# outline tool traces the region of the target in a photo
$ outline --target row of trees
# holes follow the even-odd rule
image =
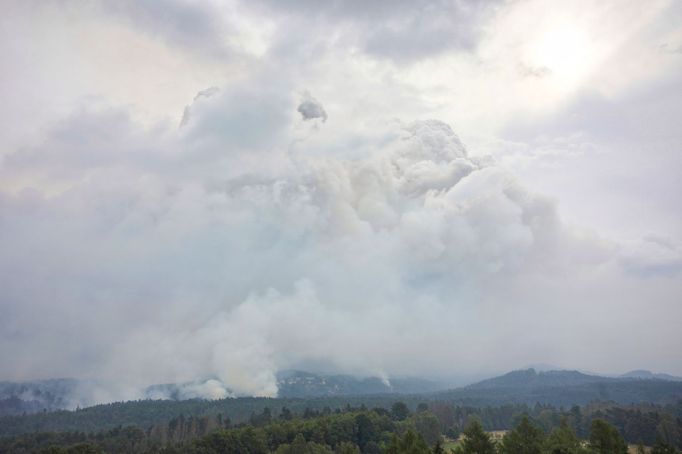
[[[618,406],[606,403],[597,403],[582,407],[575,406],[566,410],[547,405],[537,405],[530,407],[523,405],[506,405],[498,407],[477,407],[455,406],[442,402],[429,403],[429,409],[440,420],[442,432],[452,438],[457,438],[472,418],[477,418],[487,430],[504,430],[516,425],[521,415],[528,415],[534,424],[548,433],[565,421],[574,428],[579,438],[589,438],[593,420],[603,420],[616,427],[627,442],[635,444],[639,442],[651,446],[658,439],[682,449],[682,402],[664,407],[649,405]]]
[[[208,453],[237,453],[264,454],[268,452],[285,454],[445,454],[444,440],[440,432],[438,419],[424,406],[413,414],[398,402],[390,412],[381,409],[345,413],[303,421],[297,425],[296,420],[287,422],[288,426],[276,422],[263,427],[259,444],[253,444],[259,435],[249,430],[230,442],[226,442],[224,437],[231,431],[226,431],[179,448],[181,452]],[[508,431],[497,444],[478,419],[472,419],[465,428],[459,442],[448,450],[454,454],[628,454],[628,444],[616,427],[601,419],[593,419],[590,424],[589,437],[585,440],[579,438],[566,417],[552,430],[546,431],[524,414],[512,430]],[[649,454],[674,454],[678,452],[674,446],[659,437]],[[641,442],[637,448],[638,454],[648,452]]]
[[[261,412],[253,412],[246,423],[235,424],[228,418],[221,415],[196,417],[177,417],[164,424],[156,424],[144,430],[137,427],[116,428],[93,433],[73,432],[35,433],[0,439],[0,452],[28,453],[48,449],[55,453],[70,449],[133,453],[175,453],[186,452],[278,454],[297,453],[402,453],[443,452],[443,434],[450,440],[462,437],[456,449],[460,453],[538,454],[623,453],[626,446],[623,434],[630,430],[631,434],[642,433],[638,421],[649,420],[656,423],[643,426],[653,431],[654,441],[648,443],[642,438],[628,441],[656,446],[656,454],[675,452],[675,440],[679,441],[680,419],[637,408],[615,408],[606,406],[582,409],[575,407],[567,411],[546,406],[512,406],[479,408],[444,406],[439,403],[419,404],[411,410],[405,403],[396,402],[389,409],[377,408],[369,410],[363,406],[355,408],[311,410],[296,413],[285,406],[275,412],[266,407]],[[506,429],[513,427],[497,445],[484,430]]]
[[[500,443],[496,444],[490,436],[477,421],[472,422],[465,431],[462,443],[455,448],[455,453],[467,454],[471,453],[480,454],[628,454],[628,445],[616,428],[605,421],[597,419],[592,421],[589,439],[585,441],[579,439],[571,426],[564,420],[560,426],[555,428],[548,434],[539,427],[533,424],[529,418],[524,416],[516,427],[505,434]],[[672,446],[659,439],[651,450],[651,454],[673,454],[678,451]],[[637,447],[638,454],[642,454],[646,451],[641,442]]]

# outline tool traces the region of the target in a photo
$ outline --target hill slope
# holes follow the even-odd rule
[[[664,373],[654,373],[650,371],[646,370],[634,370],[624,374],[619,377],[623,378],[646,379],[656,379],[672,381],[682,381],[682,377],[679,377]]]
[[[358,378],[346,375],[319,375],[301,371],[284,371],[278,375],[278,396],[283,398],[358,395],[388,394],[425,393],[446,389],[446,387],[432,381],[416,378],[392,378],[388,380],[383,380],[377,377]]]
[[[621,404],[640,403],[653,403],[664,404],[673,403],[682,398],[682,382],[656,379],[615,378],[590,375],[575,371],[556,371],[538,372],[533,369],[526,369],[512,372],[467,386],[438,394],[443,398],[460,403],[474,405],[499,405],[509,403],[519,403],[532,404],[539,403],[560,406],[582,405],[595,401],[613,401]]]
[[[408,379],[403,386],[392,383],[393,394],[387,391],[389,385],[377,379],[360,379],[344,376],[320,376],[299,372],[292,372],[281,378],[282,391],[293,397],[267,398],[231,398],[209,401],[196,399],[190,400],[147,400],[101,405],[74,411],[61,411],[0,417],[0,436],[39,431],[93,431],[128,425],[144,427],[166,422],[182,414],[186,416],[223,415],[235,422],[246,422],[252,413],[260,413],[266,406],[276,411],[285,406],[295,413],[301,414],[305,409],[342,408],[348,405],[389,408],[397,401],[403,401],[413,408],[423,402],[437,402],[476,407],[515,404],[533,405],[537,403],[568,407],[595,402],[673,404],[682,401],[682,382],[656,379],[612,378],[589,375],[574,371],[558,371],[538,372],[532,369],[513,372],[464,387],[440,392],[398,394],[395,390],[402,386],[406,392],[414,383]],[[423,382],[417,380],[417,387],[426,386]]]
[[[513,371],[503,375],[475,383],[466,387],[468,389],[512,388],[530,388],[560,386],[577,386],[592,383],[600,383],[617,381],[617,379],[593,375],[588,375],[578,371],[560,370],[538,372],[532,368],[530,369]]]

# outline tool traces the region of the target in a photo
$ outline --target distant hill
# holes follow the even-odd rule
[[[347,375],[319,375],[302,371],[283,371],[278,374],[279,397],[289,398],[302,397],[362,395],[385,394],[389,393],[402,394],[409,394],[426,393],[445,389],[445,386],[432,381],[416,378],[393,378],[389,380],[383,380],[377,377],[359,378]]]
[[[50,411],[72,407],[73,397],[79,382],[74,379],[50,379],[22,383],[8,382],[0,382],[0,416],[25,413],[33,413],[45,410]]]
[[[437,394],[441,398],[462,404],[479,405],[530,404],[540,403],[561,406],[583,405],[595,401],[610,401],[622,404],[641,403],[653,403],[662,404],[675,403],[682,398],[682,382],[666,380],[656,378],[644,379],[633,377],[619,378],[590,375],[575,371],[554,371],[538,372],[532,369],[514,371],[461,388],[451,390]]]
[[[393,378],[387,381],[376,377],[355,377],[347,375],[320,375],[302,371],[289,370],[278,373],[279,398],[298,398],[375,395],[384,394],[417,394],[445,390],[447,386],[429,380],[417,378]],[[0,382],[0,416],[42,412],[83,407],[93,404],[91,392],[94,382],[71,379],[54,379],[19,383],[11,382]],[[180,401],[199,398],[212,395],[209,384],[223,391],[218,397],[237,397],[232,392],[215,379],[184,383],[174,383],[151,385],[144,390],[143,396],[147,399]]]
[[[324,375],[292,370],[278,373],[279,399],[350,398],[368,401],[369,397],[376,398],[378,403],[384,399],[405,399],[408,395],[424,400],[442,400],[462,405],[547,404],[559,406],[581,405],[596,401],[610,401],[622,404],[639,403],[669,404],[682,399],[682,382],[679,378],[664,374],[654,374],[648,371],[634,371],[619,377],[606,377],[568,370],[539,371],[531,368],[512,372],[463,387],[446,390],[444,385],[433,381],[416,378],[393,378],[387,381],[376,377],[359,378],[347,375]],[[58,379],[21,383],[0,382],[0,416],[26,414],[88,406],[92,399],[93,382],[70,379]],[[215,397],[235,397],[232,392],[215,379],[191,383],[155,385],[148,387],[144,396],[150,400],[183,401],[202,398],[209,388],[221,390]]]
[[[465,387],[471,389],[510,388],[527,388],[561,386],[575,386],[590,383],[611,382],[617,379],[593,375],[588,375],[578,371],[560,370],[537,372],[534,368],[529,369],[513,371],[501,376],[481,381]]]
[[[614,378],[587,374],[576,371],[554,371],[538,372],[532,368],[512,372],[467,386],[445,391],[434,391],[439,386],[427,380],[411,379],[394,379],[386,382],[376,378],[358,378],[342,375],[320,375],[299,371],[289,371],[279,374],[280,398],[237,397],[214,400],[186,399],[187,387],[172,385],[152,386],[149,391],[170,396],[161,400],[150,399],[93,406],[75,411],[43,411],[36,402],[61,402],[54,392],[62,386],[67,390],[71,389],[70,381],[36,382],[41,394],[27,384],[3,383],[0,390],[14,390],[15,394],[5,399],[6,410],[0,418],[0,436],[39,431],[94,431],[132,424],[147,428],[155,424],[164,423],[179,415],[225,415],[236,423],[248,421],[251,415],[261,413],[266,406],[276,413],[284,406],[298,415],[306,409],[343,408],[347,405],[388,408],[397,401],[403,401],[413,410],[420,403],[437,402],[469,407],[493,407],[507,405],[524,405],[533,406],[538,403],[567,408],[596,402],[625,405],[642,403],[664,405],[682,402],[682,382],[652,378],[641,379],[636,377]],[[22,401],[18,396],[31,396],[26,405],[31,411],[21,409]],[[34,396],[42,396],[45,400],[37,400]],[[21,415],[24,411],[35,414]]]
[[[656,379],[672,381],[682,381],[682,377],[675,376],[664,373],[654,373],[650,371],[646,370],[634,370],[623,374],[620,376],[621,378],[644,379]]]
[[[300,398],[342,396],[354,396],[384,394],[414,394],[425,393],[447,389],[447,386],[429,380],[417,378],[394,378],[383,380],[377,377],[356,377],[348,375],[325,375],[296,370],[284,370],[277,374],[278,398]],[[202,397],[201,389],[209,382],[198,381],[189,383],[152,385],[145,390],[145,396],[152,399],[183,400]],[[238,397],[234,392],[224,388],[228,397]],[[210,380],[218,384],[218,380]]]

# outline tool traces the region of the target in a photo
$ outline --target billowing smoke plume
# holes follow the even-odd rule
[[[305,119],[297,118],[294,99],[275,87],[270,91],[213,91],[197,97],[178,130],[141,130],[121,111],[84,112],[66,121],[40,146],[16,152],[5,159],[0,176],[6,183],[0,197],[0,285],[3,289],[0,354],[6,379],[70,376],[95,378],[112,384],[96,401],[138,397],[152,383],[196,383],[183,390],[184,396],[222,397],[234,394],[276,395],[278,369],[306,368],[385,377],[397,374],[428,375],[503,369],[535,361],[575,361],[580,357],[598,359],[572,340],[589,335],[596,342],[613,338],[598,320],[617,303],[600,284],[621,280],[611,244],[562,226],[552,202],[528,192],[503,170],[470,156],[449,125],[433,120],[391,124],[354,142],[359,149],[338,153],[337,134],[294,141],[297,122],[326,116],[322,107],[298,106]],[[635,322],[620,311],[612,322],[619,330]]]

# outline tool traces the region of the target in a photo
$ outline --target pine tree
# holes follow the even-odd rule
[[[484,431],[481,424],[478,420],[474,420],[468,424],[463,433],[464,435],[464,440],[462,444],[463,451],[467,454],[496,454],[495,445],[489,434]]]

